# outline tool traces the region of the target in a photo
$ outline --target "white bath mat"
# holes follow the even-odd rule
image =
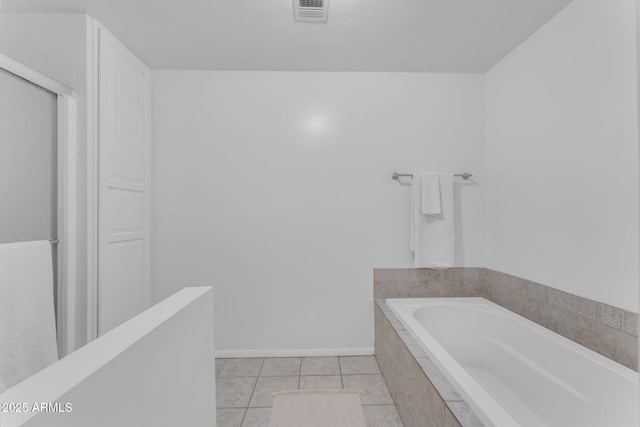
[[[361,392],[353,390],[296,390],[276,393],[269,423],[269,427],[366,427],[360,396]]]

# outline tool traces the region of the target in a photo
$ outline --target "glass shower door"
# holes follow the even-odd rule
[[[53,239],[57,237],[57,96],[49,91],[24,80],[0,68],[0,243]]]
[[[58,239],[57,142],[57,95],[0,68],[0,243]],[[57,244],[52,246],[54,307],[57,305],[58,259]]]

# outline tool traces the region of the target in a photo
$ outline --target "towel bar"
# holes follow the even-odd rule
[[[395,172],[391,175],[393,180],[397,180],[401,177],[408,177],[413,178],[413,174],[403,174]],[[472,173],[468,173],[464,172],[466,173],[456,174],[452,175],[456,177],[461,177],[465,180],[467,180],[474,175],[470,174]]]

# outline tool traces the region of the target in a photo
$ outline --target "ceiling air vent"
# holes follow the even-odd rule
[[[293,0],[294,6],[295,21],[316,22],[327,22],[328,18],[328,6],[329,0]]]

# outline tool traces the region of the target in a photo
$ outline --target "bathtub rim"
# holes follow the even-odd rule
[[[505,427],[519,425],[466,371],[418,321],[413,315],[415,311],[425,307],[426,299],[430,305],[436,305],[437,300],[442,300],[439,305],[456,305],[454,300],[458,300],[461,298],[448,298],[389,298],[385,300],[387,305],[426,354],[483,423],[486,427]],[[470,303],[484,299],[479,297],[467,297]]]
[[[415,311],[426,306],[461,306],[474,306],[487,309],[499,315],[506,316],[521,325],[537,333],[572,351],[576,351],[591,361],[620,376],[630,381],[638,388],[639,380],[638,372],[600,354],[549,329],[487,299],[482,297],[426,297],[424,298],[386,298],[381,300],[386,305],[428,357],[435,365],[485,425],[498,427],[518,425],[516,421],[502,408],[488,392],[477,383],[471,376],[417,320],[413,315]]]

